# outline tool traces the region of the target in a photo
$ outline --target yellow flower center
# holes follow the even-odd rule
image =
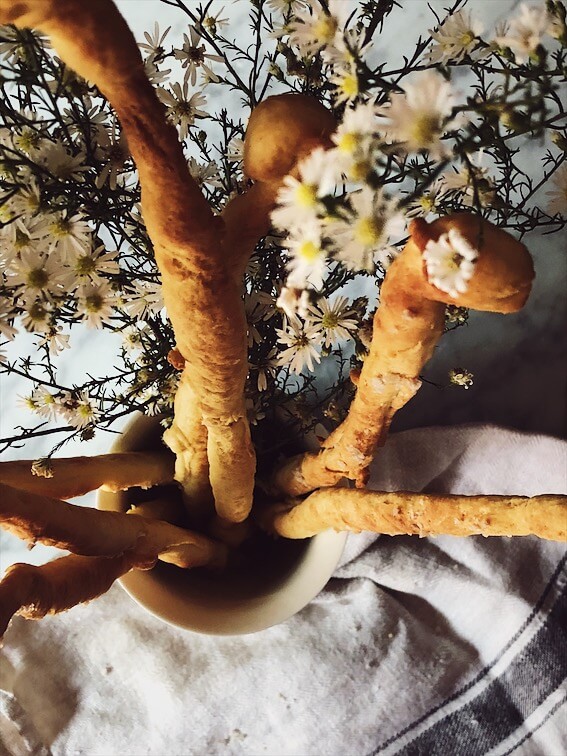
[[[43,321],[47,320],[48,313],[41,303],[35,302],[29,310],[29,315],[32,321],[35,322]]]
[[[358,145],[358,136],[354,133],[346,133],[340,136],[337,146],[340,151],[348,154],[352,154],[356,149]]]
[[[337,20],[333,16],[329,15],[323,14],[316,23],[313,28],[313,37],[318,41],[328,43],[333,40],[338,26]]]
[[[102,296],[98,293],[94,293],[86,297],[85,302],[85,307],[88,312],[95,313],[99,312],[102,308],[104,303]]]
[[[40,134],[31,129],[24,129],[21,134],[14,138],[14,142],[23,152],[30,153],[33,149],[37,148],[41,140]]]
[[[31,288],[35,288],[40,289],[44,287],[48,281],[49,277],[46,271],[41,268],[37,268],[29,271],[27,278],[27,283]]]
[[[82,403],[78,405],[76,411],[82,418],[87,419],[91,418],[93,416],[93,412],[92,407],[86,403]]]
[[[359,219],[355,226],[355,239],[364,246],[369,247],[376,245],[380,238],[382,230],[382,226],[375,218],[369,217]]]
[[[321,248],[311,241],[306,241],[301,243],[298,247],[297,251],[299,256],[303,258],[306,262],[311,263],[315,262],[321,255]]]
[[[50,224],[50,230],[53,235],[57,237],[63,237],[69,235],[70,229],[70,224],[67,218],[60,218]]]
[[[423,195],[419,200],[419,204],[424,211],[429,212],[433,211],[435,208],[435,203],[433,199],[430,195]]]
[[[417,149],[426,147],[430,145],[438,135],[440,129],[439,116],[434,114],[426,113],[417,116],[409,131],[409,141],[412,146]]]
[[[460,41],[461,47],[465,47],[469,45],[474,41],[476,37],[471,30],[467,30],[466,32],[462,34]]]
[[[349,99],[354,99],[358,94],[359,89],[358,86],[358,79],[356,74],[349,74],[345,75],[340,84],[340,88],[345,95]]]
[[[94,259],[89,256],[85,255],[78,258],[75,264],[75,270],[78,275],[82,276],[86,276],[92,273],[96,268],[96,264]]]
[[[321,323],[324,329],[331,329],[335,328],[338,324],[338,318],[336,314],[332,312],[326,312],[321,319]]]
[[[295,199],[298,205],[305,207],[314,207],[317,203],[317,195],[316,191],[317,187],[315,185],[299,183],[295,190]]]

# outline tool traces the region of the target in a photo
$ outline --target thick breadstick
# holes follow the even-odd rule
[[[210,477],[215,500],[224,517],[238,522],[245,518],[251,506],[254,481],[255,461],[245,410],[244,387],[247,372],[246,325],[240,289],[227,268],[222,253],[222,220],[215,217],[190,174],[176,131],[167,121],[165,112],[145,74],[139,50],[124,20],[110,0],[32,0],[22,3],[0,0],[0,22],[40,28],[51,37],[54,46],[63,60],[80,75],[97,84],[116,110],[140,176],[142,212],[162,276],[164,300],[175,332],[177,347],[187,363],[180,382],[188,382],[195,394],[208,432],[208,452],[211,463]]]
[[[8,568],[4,577],[0,583],[0,639],[4,634],[10,621],[16,613],[28,619],[39,619],[49,614],[55,614],[66,610],[76,605],[98,597],[107,591],[114,581],[136,566],[152,566],[142,564],[133,554],[125,554],[115,557],[87,557],[72,555],[63,557],[38,567],[26,564],[15,564]]]
[[[0,463],[0,482],[25,491],[64,499],[79,496],[102,487],[106,490],[116,492],[134,487],[149,488],[153,486],[172,482],[174,473],[174,459],[170,453],[128,452],[88,457],[60,458],[49,460],[50,478],[32,474],[32,460],[9,461]]]
[[[469,496],[424,494],[401,492],[391,493],[341,488],[330,488],[313,492],[303,501],[291,502],[292,508],[276,505],[260,516],[263,527],[287,538],[306,538],[328,529],[353,532],[370,531],[390,535],[417,535],[421,536],[452,535],[517,536],[534,535],[550,540],[567,541],[567,496],[553,495],[542,495],[529,498],[516,496]]]
[[[410,227],[412,236],[404,249],[388,270],[381,291],[380,304],[375,315],[371,348],[362,368],[355,396],[346,419],[325,441],[319,454],[304,454],[289,461],[275,473],[274,488],[286,494],[296,496],[323,486],[334,485],[343,477],[355,480],[357,487],[365,486],[369,466],[377,445],[383,443],[393,416],[420,388],[419,374],[431,356],[443,330],[445,303],[451,302],[463,306],[503,313],[512,312],[522,307],[528,296],[533,276],[533,267],[526,247],[506,233],[474,215],[464,213],[440,219],[429,225],[423,221],[414,221]],[[436,239],[449,229],[455,229],[480,253],[467,291],[454,299],[428,282],[421,251],[430,239]]]
[[[199,517],[214,509],[212,491],[209,479],[209,466],[207,454],[207,430],[205,426],[197,397],[188,380],[185,376],[180,382],[176,393],[174,418],[171,427],[164,432],[163,440],[176,455],[175,466],[175,480],[182,485],[185,506],[190,514]]]
[[[226,558],[226,547],[206,537],[159,520],[151,520],[139,515],[97,510],[89,507],[82,507],[51,498],[17,490],[0,483],[0,524],[6,529],[21,538],[34,542],[38,541],[85,556],[113,556],[128,552],[149,560],[161,559],[185,567],[205,565],[222,566]]]

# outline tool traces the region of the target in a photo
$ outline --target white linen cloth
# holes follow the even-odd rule
[[[341,565],[324,591],[305,609],[285,623],[252,636],[206,637],[168,626],[143,611],[117,585],[97,601],[36,623],[16,618],[8,630],[0,657],[0,752],[15,756],[28,753],[61,756],[262,754],[353,756],[381,753],[464,755],[507,753],[557,756],[567,753],[567,593],[566,546],[529,537],[516,539],[381,537],[365,534],[349,537]],[[488,427],[473,426],[448,429],[420,429],[393,435],[372,466],[371,488],[466,493],[534,494],[567,492],[567,444],[558,440]]]

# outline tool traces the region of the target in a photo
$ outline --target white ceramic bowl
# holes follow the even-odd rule
[[[239,571],[224,572],[219,575],[200,569],[184,570],[161,562],[151,571],[133,570],[120,579],[121,585],[134,600],[154,615],[171,624],[200,633],[219,635],[235,635],[257,632],[284,621],[305,607],[325,586],[338,564],[346,539],[346,534],[327,531],[312,538],[302,540],[268,539],[261,545],[255,562]],[[112,451],[137,451],[155,447],[159,444],[162,430],[154,418],[140,416],[136,417],[113,446]],[[128,508],[131,494],[100,491],[97,500],[98,509],[124,511]]]

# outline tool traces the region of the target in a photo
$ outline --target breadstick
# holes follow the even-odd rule
[[[207,427],[211,485],[219,511],[228,519],[239,521],[245,518],[251,506],[254,481],[255,461],[245,410],[244,387],[247,372],[246,325],[240,289],[228,271],[222,256],[222,220],[215,217],[190,173],[175,129],[167,121],[164,107],[146,77],[138,47],[124,20],[110,0],[92,0],[88,4],[75,0],[31,0],[22,4],[0,0],[0,22],[38,28],[48,34],[62,59],[78,73],[98,86],[116,110],[140,176],[142,212],[162,277],[164,301],[175,333],[177,347],[187,363],[180,380],[189,384],[197,398],[204,423]]]
[[[23,539],[42,543],[86,556],[114,556],[127,552],[152,560],[159,558],[182,567],[206,565],[222,566],[226,558],[226,547],[206,537],[159,520],[151,520],[139,515],[97,510],[89,507],[82,507],[48,497],[20,491],[0,483],[0,524],[6,529]]]
[[[32,474],[32,460],[9,461],[0,463],[0,482],[25,491],[64,499],[79,496],[102,487],[106,490],[116,492],[134,487],[149,488],[153,486],[173,482],[174,460],[169,453],[128,452],[88,457],[60,458],[49,460],[50,478]]]
[[[438,495],[402,492],[386,493],[376,491],[339,488],[329,488],[314,492],[302,501],[295,500],[284,505],[275,505],[259,516],[264,527],[286,538],[306,538],[328,529],[353,532],[370,531],[390,535],[418,535],[422,537],[441,535],[467,536],[472,535],[497,536],[516,536],[535,535],[541,538],[558,541],[567,541],[567,496],[555,495],[543,495],[531,497],[489,495],[485,496]]]
[[[8,568],[0,584],[0,639],[3,636],[12,617],[17,614],[29,619],[38,619],[64,611],[76,605],[98,597],[107,591],[114,581],[136,566],[148,566],[140,562],[133,554],[127,553],[112,558],[98,557],[88,557],[72,555],[62,557],[39,567],[21,563],[15,564]]]
[[[209,479],[209,466],[207,454],[207,431],[196,395],[188,380],[182,380],[176,392],[174,418],[172,424],[163,434],[163,440],[176,456],[175,465],[175,480],[181,484],[185,506],[191,516],[198,519],[208,514],[214,507],[212,491]]]
[[[423,221],[413,221],[410,227],[412,235],[405,248],[388,270],[381,289],[380,304],[375,314],[371,346],[361,371],[355,396],[345,421],[324,441],[321,452],[304,454],[289,461],[276,471],[273,482],[276,490],[288,495],[297,496],[320,487],[334,485],[343,477],[354,480],[357,487],[363,487],[367,481],[368,469],[377,445],[383,443],[395,412],[407,403],[420,387],[419,373],[431,356],[443,331],[445,303],[503,313],[519,310],[526,301],[534,274],[530,256],[524,245],[491,224],[471,214],[463,213],[440,219],[429,225]],[[450,229],[455,229],[480,253],[466,292],[454,298],[429,283],[421,254],[429,239],[435,239]]]

